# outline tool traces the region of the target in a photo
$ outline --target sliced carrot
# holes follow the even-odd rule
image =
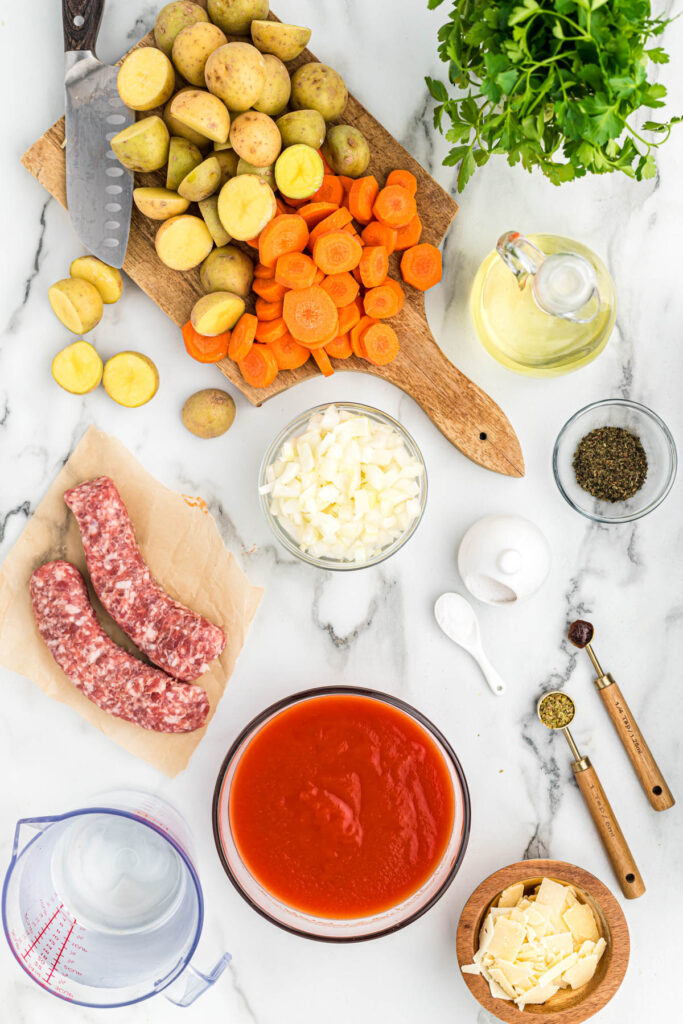
[[[255,337],[259,342],[268,343],[272,342],[281,337],[288,331],[283,317],[279,317],[273,320],[265,321],[259,320],[255,331]]]
[[[292,337],[289,332],[285,332],[282,336],[269,343],[268,347],[275,357],[279,369],[284,370],[289,370],[298,368],[306,363],[310,356],[310,350],[303,346]]]
[[[391,317],[398,312],[400,304],[399,299],[395,291],[389,286],[384,284],[370,289],[365,293],[364,300],[364,306],[366,314],[375,318],[380,319]]]
[[[342,185],[344,191],[344,195],[348,196],[350,189],[353,184],[355,179],[347,176],[341,175],[337,175],[338,179]]]
[[[361,231],[361,236],[367,245],[375,246],[378,245],[383,245],[389,254],[395,250],[397,239],[397,230],[386,226],[377,221],[372,221]]]
[[[182,335],[186,350],[191,357],[197,361],[204,363],[215,363],[227,357],[231,335],[229,331],[213,336],[205,336],[198,333],[189,320],[182,328]]]
[[[348,271],[329,274],[321,283],[321,287],[329,294],[338,309],[352,303],[359,291],[359,285]]]
[[[259,241],[260,235],[246,241],[246,244],[255,249],[259,250]]]
[[[309,288],[287,291],[283,301],[283,317],[288,331],[295,339],[310,348],[321,347],[338,335],[338,319],[337,310],[329,295],[318,285],[314,285]]]
[[[333,173],[324,173],[323,182],[319,189],[311,196],[311,201],[316,202],[328,202],[333,203],[338,206],[341,205],[344,195],[343,185]]]
[[[343,333],[326,345],[324,350],[331,358],[346,359],[352,355],[353,351],[348,333]]]
[[[360,342],[366,359],[375,365],[381,366],[391,362],[396,358],[399,350],[399,342],[395,331],[390,325],[383,323],[376,323],[369,326],[362,332]]]
[[[314,280],[314,284],[319,284],[325,279],[325,275],[323,271],[319,269],[316,270],[316,275]]]
[[[335,372],[330,361],[329,357],[324,348],[320,348],[312,350],[312,356],[324,376],[329,377]]]
[[[334,173],[330,167],[323,153],[322,149],[318,149],[317,151],[323,163],[324,173],[326,175],[333,175]]]
[[[259,262],[256,265],[254,269],[254,277],[258,279],[268,280],[274,277],[274,267],[266,267]]]
[[[253,280],[252,289],[259,297],[267,302],[277,302],[281,301],[286,290],[284,286],[273,279],[261,279]]]
[[[308,202],[299,209],[299,215],[305,220],[309,230],[316,226],[319,222],[333,213],[338,209],[338,204],[330,202]]]
[[[373,246],[367,245],[362,251],[359,266],[362,284],[367,288],[373,288],[383,283],[388,273],[388,254],[386,248],[381,245]]]
[[[365,358],[365,353],[362,344],[362,334],[368,327],[379,323],[379,321],[365,315],[360,318],[358,323],[350,330],[349,334],[353,352],[357,356],[361,358]]]
[[[319,222],[311,231],[308,245],[311,249],[318,238],[327,232],[334,230],[340,230],[351,221],[352,217],[350,211],[343,207],[337,209],[331,214]]]
[[[422,231],[422,222],[417,214],[408,224],[396,230],[396,243],[395,248],[398,250],[404,250],[418,244]]]
[[[254,344],[245,358],[238,363],[239,368],[246,383],[255,388],[264,388],[272,384],[278,374],[278,367],[274,354],[264,345]]]
[[[293,209],[278,196],[276,196],[276,205],[278,214],[291,214]]]
[[[424,291],[438,283],[442,276],[442,259],[440,250],[427,242],[406,249],[401,260],[401,271],[404,281],[418,289]]]
[[[351,235],[342,230],[326,232],[316,239],[313,248],[313,258],[318,268],[326,274],[337,274],[350,271],[360,263],[363,251],[358,241]]]
[[[417,180],[414,174],[406,170],[398,169],[394,169],[388,176],[385,183],[386,186],[394,185],[398,185],[406,189],[411,195],[415,196],[417,191]]]
[[[347,334],[360,320],[362,314],[356,302],[352,301],[351,303],[338,309],[338,321],[340,334]]]
[[[379,191],[373,205],[373,216],[382,223],[390,227],[399,228],[408,224],[417,215],[417,208],[414,196],[400,185],[389,185]]]
[[[286,290],[292,288],[301,288],[310,287],[314,282],[317,269],[313,260],[302,252],[282,254],[278,259],[275,270],[275,280],[282,288],[283,295]]]
[[[267,266],[274,266],[279,256],[289,252],[303,251],[308,241],[309,233],[306,223],[298,214],[282,214],[274,216],[263,229],[259,237],[259,252],[260,262]]]
[[[298,210],[302,206],[310,202],[310,197],[302,199],[298,199],[287,197],[286,201],[286,205],[290,207],[294,210]]]
[[[362,284],[362,281],[359,267],[357,267],[353,269],[352,274],[353,276],[359,284]]]
[[[253,343],[258,322],[256,316],[248,313],[244,313],[233,330],[231,336],[228,351],[228,357],[234,361],[238,362],[246,357]]]
[[[372,218],[373,205],[379,191],[379,186],[374,176],[370,175],[354,180],[348,194],[349,209],[354,219],[366,225]]]
[[[342,230],[348,233],[358,237],[358,233],[356,228],[352,221],[343,226]]]
[[[399,282],[388,276],[383,282],[381,287],[388,287],[396,294],[398,305],[397,312],[399,312],[403,307],[405,300],[405,293]]]
[[[255,303],[255,312],[259,321],[272,321],[282,316],[282,311],[283,303],[282,299],[273,302],[269,302],[259,297]],[[283,298],[287,291],[283,290]]]

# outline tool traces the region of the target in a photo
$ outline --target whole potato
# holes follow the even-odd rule
[[[181,417],[184,426],[195,436],[205,439],[215,438],[227,432],[234,422],[235,416],[235,404],[233,398],[227,393],[219,389],[209,388],[196,392],[187,399],[182,408]]]
[[[290,61],[297,57],[307,45],[311,36],[311,30],[305,27],[266,20],[254,20],[251,24],[251,35],[253,43],[261,52],[275,55],[282,61]]]
[[[342,78],[334,69],[321,63],[313,62],[298,67],[291,79],[291,106],[295,109],[313,109],[319,111],[325,120],[330,121],[342,115],[348,99],[348,91]]]
[[[253,105],[255,110],[270,116],[277,116],[285,110],[291,93],[291,85],[289,73],[281,60],[271,54],[263,54],[265,69],[265,84],[257,102]]]
[[[121,100],[127,107],[139,111],[146,111],[166,103],[172,95],[175,87],[175,72],[169,58],[155,47],[143,47],[132,51],[124,60],[117,75],[117,87]]]
[[[100,321],[103,311],[103,302],[100,292],[93,284],[83,278],[68,278],[57,282],[48,289],[48,299],[55,314],[65,327],[76,334],[84,334],[94,328]]]
[[[191,171],[182,181],[178,187],[178,194],[189,202],[197,202],[210,196],[218,189],[221,178],[221,167],[215,155],[211,155]]]
[[[256,175],[264,180],[274,191],[276,186],[275,182],[274,165],[270,165],[265,167],[258,167],[241,158],[240,158],[237,165],[236,175],[251,174]]]
[[[213,250],[206,258],[202,264],[200,271],[200,280],[205,292],[228,291],[245,298],[250,294],[254,269],[252,261],[247,254],[235,246],[225,245]]]
[[[170,141],[167,166],[166,183],[166,188],[172,191],[177,191],[178,186],[190,171],[201,163],[203,158],[199,149],[188,140],[180,137],[172,137]]]
[[[171,112],[171,107],[176,97],[185,92],[192,91],[193,86],[187,86],[180,90],[169,100],[164,109],[163,118],[168,128],[171,135],[185,139],[190,142],[200,150],[205,151],[209,149],[211,145],[211,140],[183,123],[173,116]]]
[[[276,125],[281,135],[283,148],[299,144],[307,145],[315,149],[319,149],[325,139],[326,125],[324,118],[317,110],[307,109],[303,109],[287,113],[277,119]]]
[[[281,149],[281,137],[275,122],[266,114],[255,111],[249,111],[237,116],[230,129],[230,140],[234,150],[239,157],[248,161],[257,167],[264,167],[272,165],[277,158]]]
[[[355,127],[348,125],[334,125],[329,128],[322,149],[323,154],[334,173],[352,178],[356,178],[364,174],[368,166],[370,158],[370,152],[369,145],[364,135]]]
[[[262,56],[257,49],[248,43],[234,42],[221,46],[210,55],[206,63],[205,72],[206,85],[210,92],[220,98],[231,111],[240,112],[248,110],[259,98],[264,88],[266,76],[265,64]]]
[[[117,158],[123,166],[132,171],[149,172],[160,169],[166,164],[169,150],[170,139],[168,130],[164,122],[160,117],[154,115],[136,122],[124,129],[112,138],[110,145]]]
[[[208,23],[198,22],[183,29],[177,36],[173,44],[172,59],[176,69],[187,81],[193,85],[205,87],[204,69],[209,55],[220,46],[226,43],[226,37],[219,27]]]
[[[180,91],[172,100],[171,113],[177,120],[215,142],[224,142],[228,138],[230,125],[230,116],[227,109],[220,99],[209,92],[197,89]]]
[[[228,180],[237,173],[237,167],[239,159],[237,154],[231,149],[223,150],[214,151],[213,156],[217,159],[221,169],[221,178],[219,184],[219,189]]]
[[[154,28],[154,37],[156,46],[170,58],[174,40],[182,29],[197,22],[209,22],[208,14],[202,7],[190,0],[176,0],[166,4],[158,13]]]
[[[224,32],[239,35],[247,35],[252,21],[256,19],[262,19],[267,18],[269,11],[269,0],[208,0],[208,12],[211,20],[222,28]]]
[[[166,220],[173,216],[179,215],[185,212],[189,205],[189,199],[179,196],[177,192],[165,188],[149,187],[140,187],[133,190],[133,198],[136,206],[142,214],[154,220]]]

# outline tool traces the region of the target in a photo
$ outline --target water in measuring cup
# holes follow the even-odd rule
[[[119,934],[149,931],[158,928],[173,914],[182,899],[186,883],[186,875],[180,857],[169,843],[151,829],[127,818],[114,815],[90,815],[74,820],[64,831],[52,854],[52,876],[56,891],[68,912],[89,930]]]

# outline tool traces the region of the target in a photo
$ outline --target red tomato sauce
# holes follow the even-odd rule
[[[373,698],[352,695],[333,695],[310,698],[285,710],[266,723],[248,744],[237,766],[231,788],[229,806],[230,825],[239,854],[250,873],[271,895],[299,911],[326,918],[352,918],[372,915],[394,907],[419,889],[436,868],[448,845],[454,821],[454,788],[443,756],[426,730],[402,711]]]

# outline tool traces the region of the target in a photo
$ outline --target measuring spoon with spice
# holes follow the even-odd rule
[[[594,634],[594,627],[589,621],[575,620],[568,629],[568,639],[576,647],[587,651],[597,675],[594,681],[599,694],[650,803],[655,810],[660,811],[674,806],[675,800],[651,752],[619,687],[610,673],[604,672],[591,645]]]
[[[572,767],[576,781],[593,820],[605,850],[619,881],[624,896],[628,899],[637,898],[645,892],[645,886],[635,861],[590,759],[581,755],[569,729],[575,715],[575,703],[564,691],[547,691],[537,702],[537,713],[541,722],[549,729],[562,731],[572,752]]]

